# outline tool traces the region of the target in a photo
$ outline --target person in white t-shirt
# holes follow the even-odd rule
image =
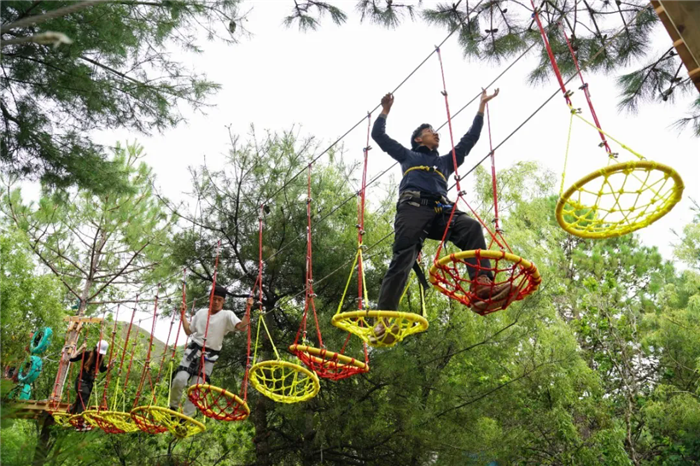
[[[205,365],[206,381],[200,379],[199,383],[209,383],[211,374],[223,344],[224,336],[234,330],[242,332],[246,331],[250,323],[247,315],[242,321],[231,310],[222,310],[228,290],[224,287],[217,285],[214,292],[212,307],[207,332],[207,319],[209,312],[208,308],[197,310],[190,323],[186,317],[184,304],[181,310],[181,315],[184,332],[191,338],[180,363],[172,378],[170,409],[177,411],[182,394],[186,386],[197,383],[197,379],[201,374],[201,353],[203,346],[205,351],[204,359]],[[195,407],[188,398],[183,407],[183,414],[191,417],[195,411]]]

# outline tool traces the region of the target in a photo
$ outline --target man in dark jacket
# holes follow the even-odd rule
[[[372,137],[382,150],[400,163],[404,174],[399,187],[399,199],[395,221],[395,236],[392,261],[382,282],[377,309],[382,310],[396,310],[410,273],[426,238],[441,240],[446,229],[452,203],[447,200],[448,179],[455,169],[452,152],[440,157],[437,151],[440,140],[438,133],[428,124],[420,125],[411,135],[411,149],[406,148],[385,133],[386,120],[394,101],[393,94],[386,94],[381,101],[383,109],[373,126]],[[472,291],[480,300],[471,306],[480,311],[493,309],[503,304],[509,297],[511,285],[507,283],[498,285],[494,284],[488,259],[481,259],[478,265],[476,259],[467,259]],[[481,224],[462,212],[456,211],[450,225],[449,240],[462,250],[487,249]],[[483,115],[486,103],[498,95],[497,88],[492,96],[483,91],[478,112],[469,131],[464,135],[455,148],[457,166],[461,165],[479,138],[483,123]],[[380,322],[374,330],[379,338],[386,331]]]

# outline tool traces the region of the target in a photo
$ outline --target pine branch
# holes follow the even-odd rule
[[[364,22],[366,19],[373,23],[389,28],[394,29],[399,26],[403,18],[407,16],[413,21],[415,17],[414,5],[408,4],[396,4],[391,0],[384,0],[384,7],[378,5],[382,0],[360,0],[355,8],[361,13],[361,22]]]
[[[341,25],[345,23],[347,19],[347,15],[337,7],[329,3],[310,0],[304,3],[300,3],[296,0],[294,0],[294,7],[291,15],[285,17],[283,23],[288,27],[297,22],[300,31],[305,32],[313,30],[317,30],[320,25],[320,19],[329,14],[334,24]],[[314,7],[316,11],[316,17],[312,16],[309,12]]]
[[[640,69],[621,76],[617,80],[617,85],[622,88],[621,100],[618,105],[618,109],[632,112],[636,112],[640,103],[645,100],[651,100],[662,87],[673,79],[676,62],[675,53],[671,47],[654,62]]]
[[[677,120],[673,125],[674,128],[679,131],[683,130],[690,126],[691,130],[696,137],[700,137],[700,96],[691,104],[691,112],[690,116]]]

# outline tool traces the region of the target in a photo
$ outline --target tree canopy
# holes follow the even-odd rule
[[[499,173],[500,215],[506,235],[516,253],[536,263],[545,281],[530,298],[483,318],[433,290],[425,300],[431,328],[390,349],[370,351],[370,372],[337,382],[323,381],[320,395],[307,402],[293,405],[275,404],[249,387],[250,420],[242,422],[207,422],[207,432],[181,441],[165,435],[132,434],[128,443],[120,436],[91,433],[89,442],[80,438],[86,434],[49,427],[51,441],[43,464],[110,462],[156,464],[290,465],[337,464],[489,464],[692,464],[700,460],[699,337],[697,299],[700,278],[694,267],[700,254],[693,238],[698,219],[679,232],[677,253],[692,267],[682,271],[633,235],[607,240],[584,240],[567,235],[554,220],[555,177],[534,163],[520,163]],[[250,135],[249,142],[232,146],[227,167],[215,171],[206,166],[193,169],[194,198],[201,200],[197,213],[167,204],[183,221],[166,254],[175,276],[178,264],[191,270],[186,295],[206,307],[217,240],[222,240],[218,281],[232,292],[225,306],[241,315],[257,273],[258,219],[261,202],[265,201],[263,306],[272,337],[280,350],[292,341],[302,317],[305,262],[306,178],[301,175],[316,144],[291,132]],[[344,334],[329,324],[346,283],[356,245],[358,167],[345,166],[335,152],[329,164],[316,163],[312,177],[315,292],[324,343],[331,351],[343,345]],[[377,295],[379,280],[388,266],[393,198],[371,200],[367,225],[367,278],[371,300]],[[234,334],[227,337],[212,381],[236,393],[244,377],[246,338]],[[38,444],[38,437],[19,420],[2,432],[10,446],[3,448],[3,461],[27,461],[32,455],[17,448],[20,443]],[[489,172],[479,167],[472,201],[486,221],[493,217]],[[417,312],[419,299],[414,283],[400,309]],[[362,346],[353,338],[347,349],[348,354],[362,355]],[[271,347],[265,342],[258,350],[258,358],[272,357]],[[145,331],[138,344],[137,359],[145,357]],[[430,258],[437,244],[427,242],[424,255]],[[136,387],[131,384],[125,397],[133,399]]]
[[[174,127],[185,119],[185,109],[204,111],[220,86],[176,59],[171,51],[202,52],[202,38],[221,40],[232,45],[248,33],[242,25],[246,17],[243,0],[183,0],[160,2],[144,2],[136,0],[86,2],[84,7],[69,1],[43,1],[18,0],[3,2],[0,11],[2,23],[2,91],[0,98],[3,126],[0,155],[5,172],[32,179],[40,179],[48,186],[61,189],[77,184],[98,194],[119,186],[118,167],[109,160],[106,149],[94,142],[91,131],[125,128],[147,135]],[[645,66],[617,78],[621,92],[620,109],[636,111],[644,100],[672,100],[692,87],[672,46],[660,56],[651,56],[649,36],[658,19],[648,3],[641,0],[617,1],[600,0],[536,2],[557,59],[565,74],[575,69],[561,31],[566,30],[579,59],[595,72],[610,73],[637,60],[646,60]],[[501,64],[534,45],[542,59],[528,77],[535,84],[551,77],[549,61],[531,16],[531,4],[515,0],[462,0],[429,8],[418,2],[397,3],[391,0],[360,0],[355,5],[361,21],[395,29],[406,21],[421,20],[454,33],[466,56]],[[349,20],[344,5],[317,1],[295,1],[283,24],[308,32],[320,28],[326,18],[340,26]],[[696,106],[676,123],[680,129],[689,125],[697,135],[700,125]],[[51,32],[67,37],[57,47],[34,37]]]

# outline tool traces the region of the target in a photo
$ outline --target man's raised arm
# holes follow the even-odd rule
[[[482,93],[478,112],[469,131],[462,137],[460,141],[455,147],[455,153],[457,161],[457,165],[461,166],[464,161],[466,156],[471,150],[478,140],[482,129],[484,112],[487,103],[499,94],[499,89],[495,90],[494,94],[488,95],[485,89],[482,89]],[[451,154],[448,155],[451,159]]]
[[[402,162],[406,157],[407,148],[405,148],[399,143],[388,136],[385,131],[386,125],[386,119],[393,104],[394,98],[391,93],[388,93],[381,99],[382,111],[374,123],[371,135],[374,140],[384,152],[388,153],[391,157],[400,162]]]

